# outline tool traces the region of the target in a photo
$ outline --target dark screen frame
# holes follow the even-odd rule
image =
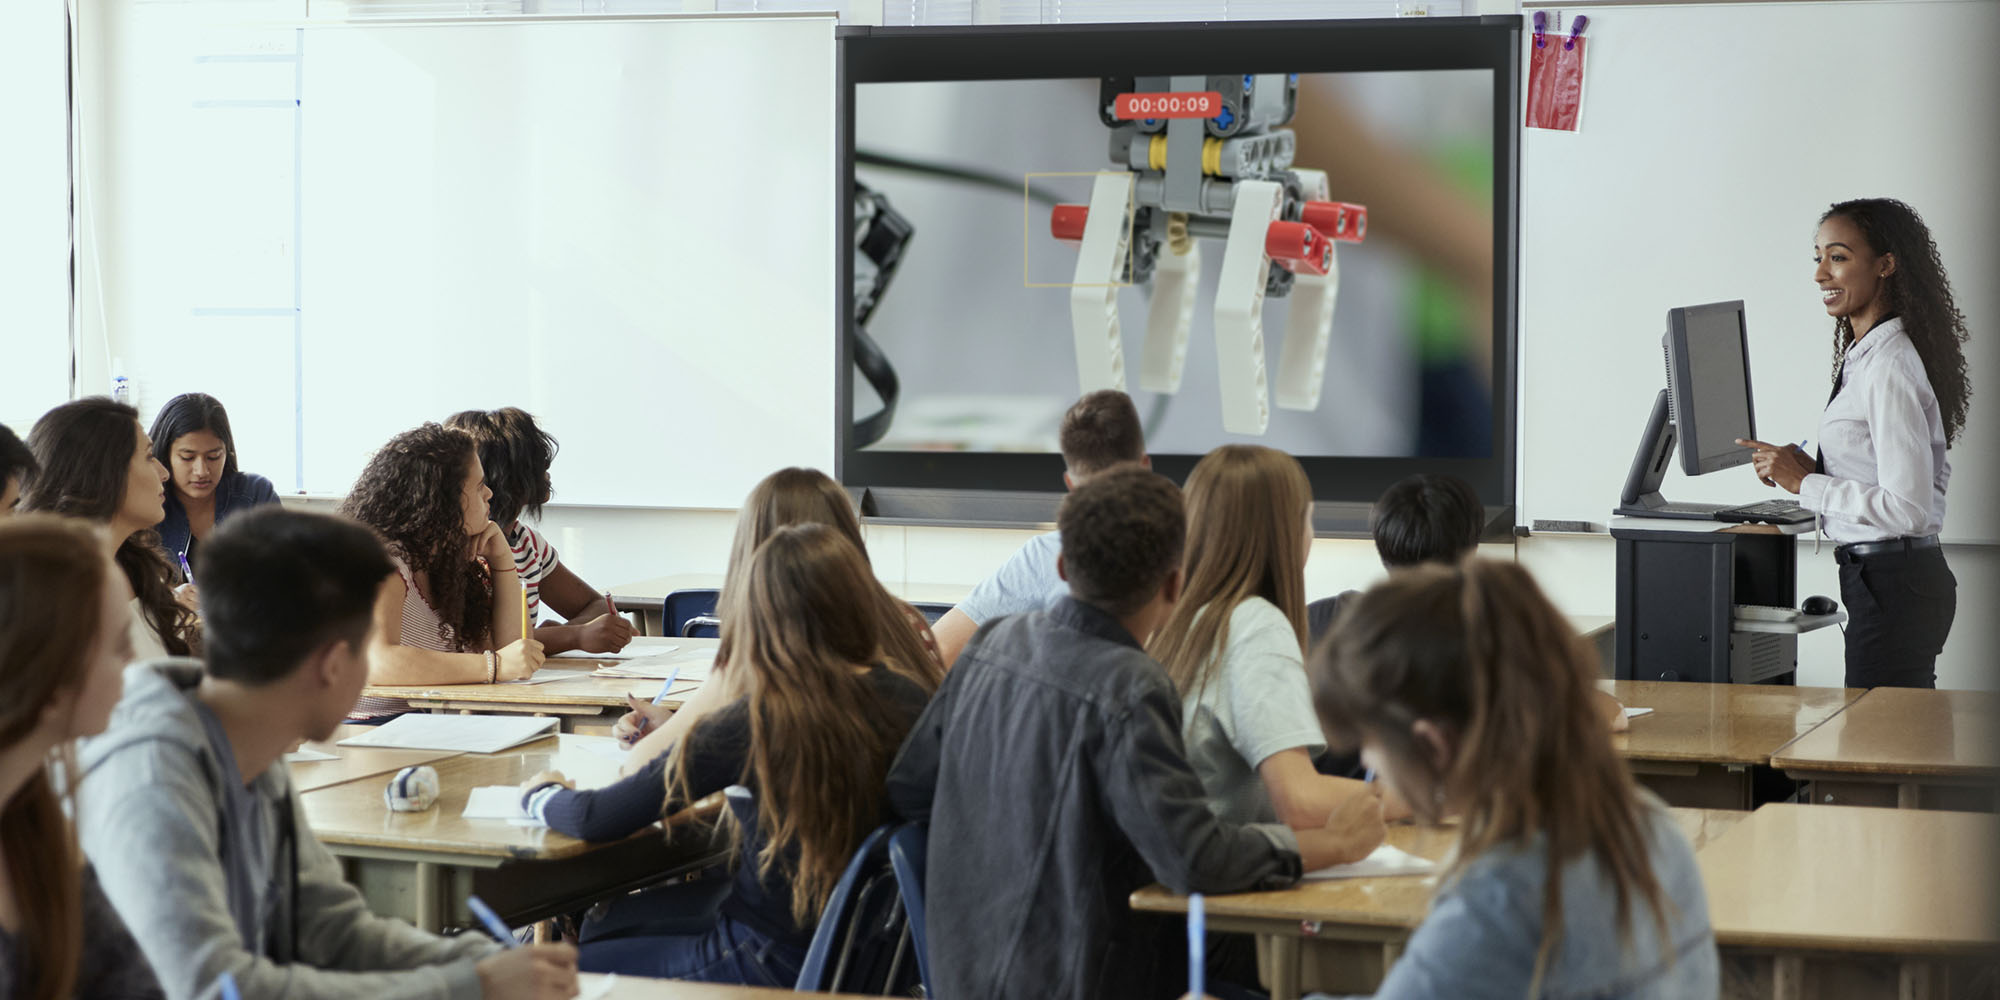
[[[1754,386],[1751,377],[1744,301],[1729,301],[1669,309],[1667,325],[1667,376],[1673,403],[1672,412],[1678,435],[1678,456],[1684,473],[1693,477],[1749,464],[1754,450],[1736,445],[1724,451],[1709,440],[1715,432],[1712,426],[1705,437],[1700,413],[1694,401],[1695,366],[1693,353],[1696,348],[1690,337],[1690,328],[1726,317],[1734,322],[1737,352],[1741,363],[1749,438],[1755,439]]]
[[[836,178],[840,247],[853,247],[855,87],[871,83],[1165,75],[1198,67],[1204,72],[1346,72],[1486,69],[1493,73],[1494,207],[1493,454],[1483,458],[1297,456],[1314,488],[1316,532],[1325,535],[1366,535],[1368,507],[1390,484],[1419,472],[1453,474],[1470,482],[1487,508],[1489,540],[1507,536],[1515,523],[1518,419],[1517,341],[1522,18],[1515,14],[1478,17],[1176,23],[890,28],[858,26],[837,29],[836,137],[840,154]],[[837,253],[840,306],[833,334],[837,342],[836,395],[837,477],[860,501],[864,515],[894,523],[1023,526],[1051,523],[1062,495],[1063,462],[1059,454],[867,452],[854,446],[854,369],[846,329],[854,294],[852,253]],[[1152,467],[1180,483],[1201,455],[1155,453]]]

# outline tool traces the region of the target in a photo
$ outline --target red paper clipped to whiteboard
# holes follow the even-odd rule
[[[1537,31],[1531,43],[1527,101],[1526,127],[1573,131],[1578,130],[1586,40],[1581,33],[1587,18],[1578,16],[1577,25],[1568,36]]]

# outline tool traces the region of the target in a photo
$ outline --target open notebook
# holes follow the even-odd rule
[[[519,715],[439,715],[411,713],[401,716],[366,733],[339,741],[339,745],[403,749],[415,749],[478,753],[496,753],[553,733],[557,726],[557,719]]]

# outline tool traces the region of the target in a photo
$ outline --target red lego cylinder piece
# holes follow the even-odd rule
[[[1087,205],[1067,204],[1058,204],[1052,208],[1050,228],[1054,239],[1071,242],[1080,242],[1083,237],[1087,221],[1088,209]]]
[[[1331,239],[1349,242],[1360,242],[1364,240],[1367,222],[1367,207],[1358,204],[1320,201],[1306,201],[1301,209],[1302,220]]]
[[[1324,276],[1330,265],[1330,245],[1323,234],[1307,223],[1279,221],[1271,223],[1267,231],[1266,254],[1276,263],[1296,272]]]

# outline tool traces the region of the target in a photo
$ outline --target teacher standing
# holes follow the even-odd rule
[[[1946,452],[1965,425],[1970,389],[1962,345],[1969,335],[1929,231],[1914,209],[1895,199],[1865,199],[1834,204],[1821,218],[1814,245],[1815,276],[1827,312],[1835,319],[1833,392],[1819,422],[1817,460],[1795,446],[1778,447],[1752,440],[1754,469],[1763,482],[1798,494],[1800,504],[1819,515],[1819,525],[1835,543],[1843,601],[1850,615],[1845,637],[1846,686],[1935,687],[1935,661],[1954,622],[1956,582],[1940,546],[1950,468]]]

